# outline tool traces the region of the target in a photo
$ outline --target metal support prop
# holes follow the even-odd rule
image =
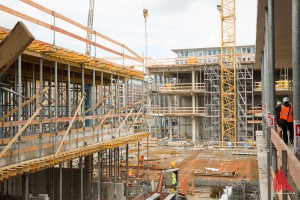
[[[137,181],[137,187],[138,185],[137,190],[137,195],[139,195],[140,191],[140,183],[139,178],[140,180],[140,174],[139,176],[140,172],[140,142],[138,142],[138,163],[137,176],[138,180]]]
[[[83,195],[84,197],[83,190],[83,164],[82,157],[79,157],[79,161],[80,175],[80,200],[83,200]]]
[[[101,101],[103,100],[104,96],[104,91],[105,93],[104,89],[104,87],[103,83],[104,85],[103,76],[103,72],[101,72]],[[102,110],[100,110],[101,114],[101,119],[103,116],[105,104],[105,102],[102,102],[100,109]],[[103,136],[104,138],[103,133],[103,126],[100,127],[102,127],[101,130],[101,135],[102,139],[101,141],[105,140],[104,139]]]
[[[57,62],[55,62],[54,70],[55,72],[54,71],[55,76],[54,74],[55,84],[55,102],[54,100],[55,104],[55,118],[54,116],[55,122],[55,131],[54,140],[55,146],[56,146],[58,131],[58,124],[57,120],[58,116],[58,75],[57,71],[58,67],[57,66]],[[55,147],[54,148],[55,150]]]
[[[86,145],[85,127],[85,101],[83,101],[82,104],[82,109],[83,125],[83,145]],[[81,95],[83,96],[85,93],[85,73],[84,66],[82,66],[82,88]]]
[[[21,108],[22,98],[20,95],[21,95],[22,81],[21,79],[22,71],[21,54],[18,58],[18,94],[21,94],[19,95],[18,96],[18,121],[21,121],[21,116],[22,112]],[[21,139],[19,136],[18,141],[18,162],[20,162],[20,151]],[[19,123],[18,128],[19,131],[21,127],[21,126]]]
[[[117,153],[116,148],[113,149],[114,155],[114,200],[116,200],[116,195],[117,197],[116,193],[117,194],[116,186],[117,178],[117,164],[116,157]]]
[[[147,183],[149,183],[149,137],[147,137]]]
[[[62,200],[62,164],[59,164],[59,200]]]
[[[129,190],[128,185],[128,167],[129,169],[128,162],[128,158],[129,144],[126,144],[126,200],[128,200],[129,195],[129,191],[128,188]]]
[[[286,150],[282,150],[282,169],[285,176],[286,178],[287,176],[287,152]],[[285,192],[283,192],[282,196],[282,200],[287,200],[287,193]]]
[[[96,94],[95,96],[96,92],[95,79],[96,74],[95,70],[93,70],[93,74],[92,89],[92,103],[93,107],[92,105],[93,109],[91,110],[93,110],[92,114],[93,116],[92,120],[93,134],[93,145],[95,142],[95,133],[94,129],[95,125],[95,117],[94,119],[95,115],[96,101]]]
[[[67,113],[69,120],[69,124],[71,121],[71,109],[70,94],[70,65],[68,65],[67,78]],[[70,128],[68,135],[69,133],[69,150],[71,150],[71,130]]]
[[[29,196],[29,175],[28,174],[24,174],[25,178],[25,194],[24,192],[25,198],[23,199],[28,200]]]
[[[299,0],[292,0],[292,52],[293,74],[293,103],[294,111],[293,115],[294,119],[294,152],[297,158],[300,160],[300,4]]]
[[[43,108],[40,112],[39,123],[39,157],[42,157],[42,139],[44,138],[42,138],[44,130],[44,127],[42,122],[44,113],[43,112]],[[43,102],[43,95],[42,91],[43,85],[43,58],[40,58],[40,77],[39,84],[40,92],[39,101],[40,103]]]
[[[101,199],[101,186],[100,182],[101,184],[101,178],[100,180],[101,174],[101,161],[102,163],[101,158],[101,152],[98,152],[98,156],[97,169],[98,174],[97,179],[97,196],[98,194],[97,199],[101,200],[99,199]]]
[[[74,196],[73,192],[74,194],[73,189],[73,162],[71,159],[69,163],[70,165],[70,200],[73,200],[73,194]]]

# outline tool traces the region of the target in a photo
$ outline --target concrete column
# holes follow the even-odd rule
[[[192,117],[192,141],[195,142],[196,138],[196,121],[195,117]]]
[[[171,142],[172,140],[172,117],[169,117],[169,121],[168,119],[169,123],[169,138]]]
[[[297,133],[299,133],[300,129],[295,127],[299,127],[300,123],[300,69],[300,4],[299,0],[292,0],[292,50],[293,72],[293,91],[294,121],[294,152],[299,160],[300,160],[300,136],[297,136]]]

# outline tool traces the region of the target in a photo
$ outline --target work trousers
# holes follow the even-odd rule
[[[288,144],[288,139],[287,130],[289,130],[290,136],[290,142],[293,142],[294,135],[293,126],[293,122],[288,122],[284,124],[283,123],[281,127],[282,129],[283,139],[286,144]]]

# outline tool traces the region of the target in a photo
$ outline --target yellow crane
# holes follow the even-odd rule
[[[221,17],[221,60],[220,58],[221,72],[220,76],[221,82],[221,123],[222,143],[222,147],[226,141],[233,142],[236,146],[237,136],[237,97],[236,74],[236,23],[235,0],[221,0],[221,5],[217,7],[220,9]]]

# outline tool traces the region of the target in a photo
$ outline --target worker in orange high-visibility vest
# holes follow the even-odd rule
[[[281,127],[283,135],[283,139],[286,144],[288,144],[288,139],[287,130],[289,130],[289,135],[290,143],[293,144],[294,133],[293,130],[293,107],[290,105],[288,97],[284,97],[281,107],[277,111],[277,115],[279,115],[279,118],[278,125]]]

